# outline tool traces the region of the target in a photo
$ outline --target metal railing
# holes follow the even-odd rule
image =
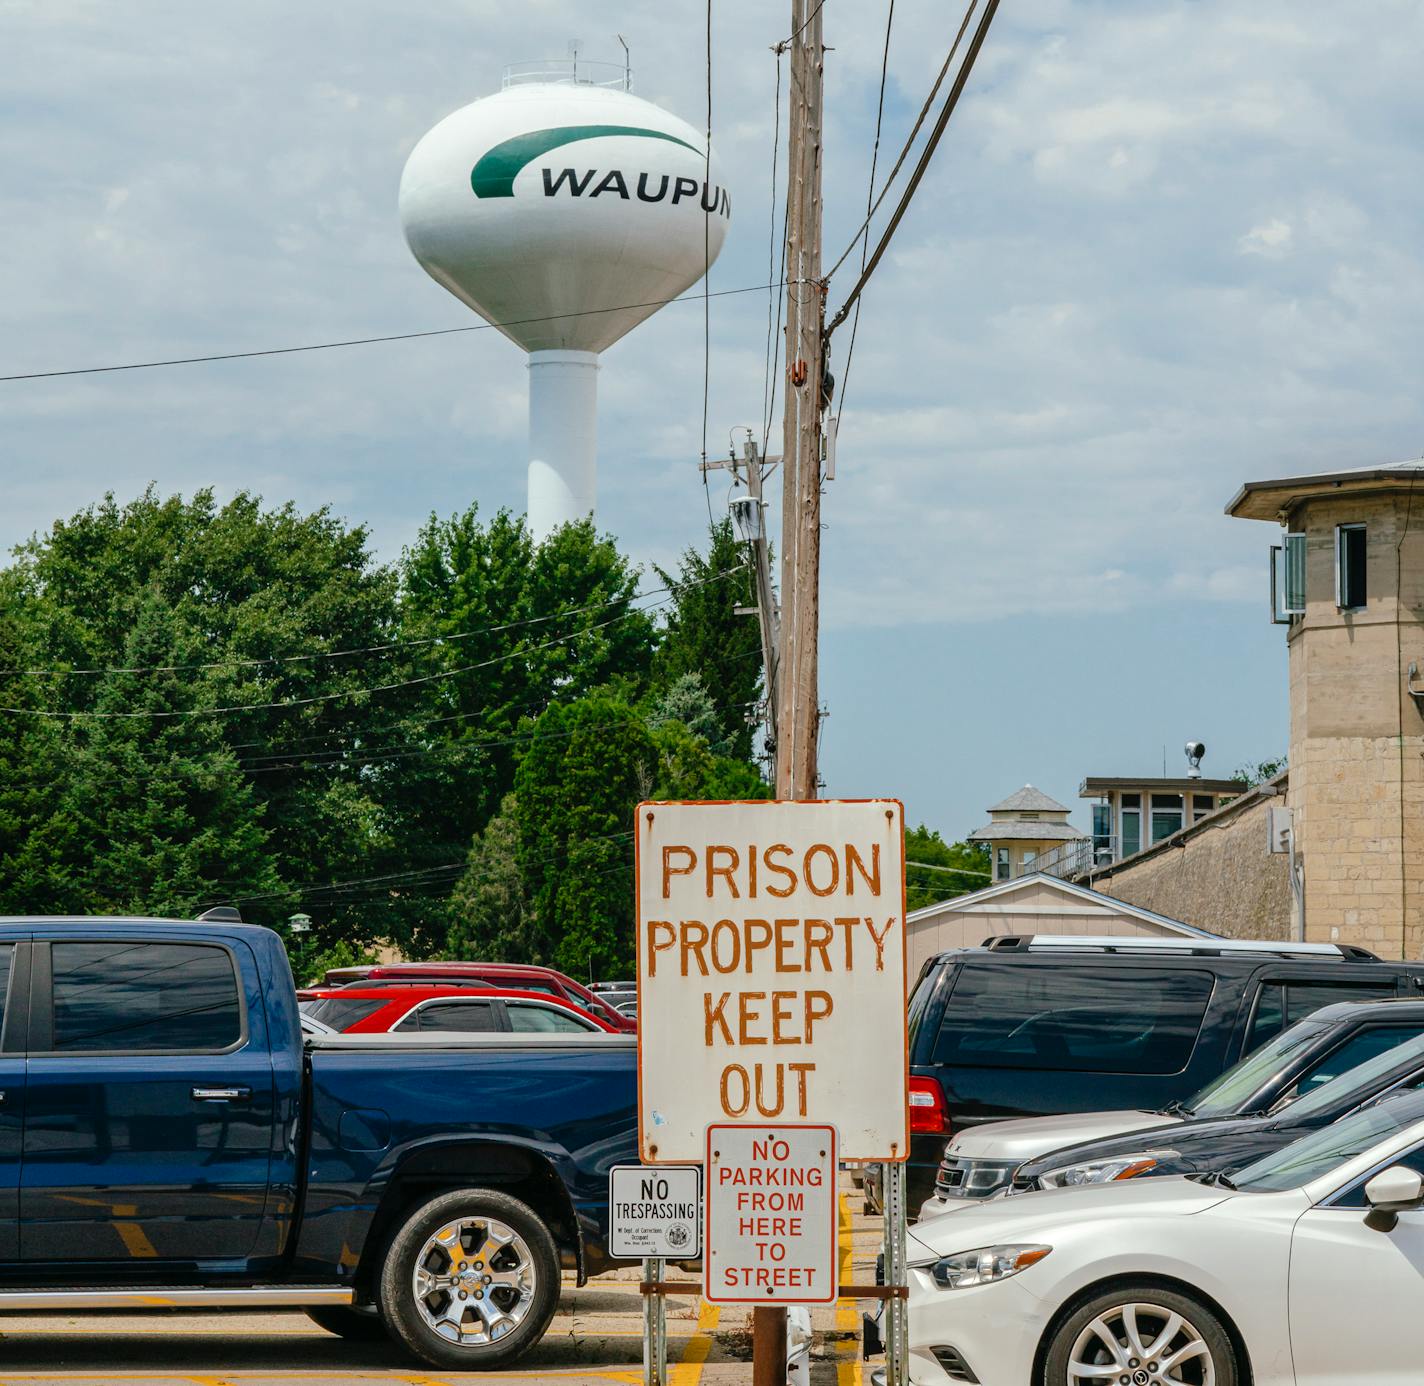
[[[585,60],[580,57],[515,63],[504,67],[502,86],[506,88],[518,85],[542,83],[587,85],[632,92],[632,73],[630,67],[615,63]]]
[[[1029,861],[1016,867],[1015,876],[1041,873],[1064,879],[1071,879],[1086,875],[1115,861],[1118,855],[1118,845],[1116,837],[1107,839],[1074,839],[1041,853]]]

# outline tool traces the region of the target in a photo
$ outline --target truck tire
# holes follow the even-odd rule
[[[503,1366],[523,1355],[541,1339],[556,1309],[560,1291],[559,1261],[553,1239],[539,1216],[525,1204],[505,1194],[476,1188],[441,1195],[415,1210],[394,1237],[382,1267],[379,1292],[382,1317],[391,1334],[425,1364],[452,1370],[479,1370]]]
[[[308,1317],[321,1328],[346,1340],[358,1342],[374,1342],[389,1341],[390,1337],[377,1311],[338,1306],[316,1306],[305,1309]]]

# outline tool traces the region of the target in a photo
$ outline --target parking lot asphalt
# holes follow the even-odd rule
[[[391,1345],[350,1343],[324,1332],[302,1314],[286,1311],[243,1314],[179,1313],[0,1316],[0,1386],[61,1382],[71,1386],[171,1386],[181,1382],[193,1386],[300,1386],[307,1382],[340,1382],[358,1386],[397,1382],[410,1386],[435,1386],[454,1381],[560,1382],[562,1386],[617,1382],[638,1386],[642,1380],[641,1296],[638,1292],[639,1268],[633,1267],[578,1288],[566,1280],[557,1315],[541,1344],[514,1369],[456,1374],[418,1367]],[[690,1295],[668,1297],[667,1316],[671,1386],[725,1386],[750,1380],[750,1310],[710,1305]],[[860,1358],[860,1310],[863,1306],[844,1300],[813,1311],[812,1386],[864,1386],[870,1369]],[[859,1193],[843,1175],[838,1226],[841,1282],[870,1282],[881,1236],[879,1219],[862,1216]]]

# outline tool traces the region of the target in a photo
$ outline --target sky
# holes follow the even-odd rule
[[[1417,349],[1424,295],[1421,243],[1424,10],[1406,0],[1305,7],[1295,0],[1005,0],[964,99],[886,259],[867,290],[849,379],[842,331],[832,346],[843,404],[836,479],[825,489],[822,639],[823,771],[828,796],[900,796],[910,817],[956,839],[986,820],[983,810],[1029,780],[1088,817],[1077,786],[1088,775],[1178,772],[1186,739],[1206,742],[1208,775],[1283,754],[1288,740],[1284,639],[1267,621],[1266,525],[1226,518],[1222,509],[1241,481],[1417,457],[1424,445]],[[704,126],[707,9],[691,0],[584,0],[195,4],[188,0],[0,0],[0,375],[469,325],[472,316],[416,266],[402,239],[394,199],[405,156],[438,118],[498,88],[504,63],[567,55],[617,61],[628,39],[638,94]],[[0,547],[7,548],[104,495],[246,489],[366,524],[378,557],[393,561],[432,512],[524,506],[527,374],[521,352],[493,331],[294,356],[0,385]],[[713,300],[705,364],[701,304],[668,306],[606,353],[600,375],[599,520],[640,563],[668,563],[726,509],[726,476],[702,487],[704,363],[709,387],[708,453],[763,417],[768,297],[751,292]],[[712,129],[734,210],[713,290],[767,283],[777,43],[790,27],[778,4],[713,0]],[[834,260],[864,217],[885,26],[881,0],[826,0],[825,246]],[[880,168],[899,150],[963,13],[931,0],[898,0],[891,37]],[[833,310],[851,283],[855,255],[829,286]]]

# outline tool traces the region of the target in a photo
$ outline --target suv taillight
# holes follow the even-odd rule
[[[911,1134],[940,1134],[947,1135],[951,1132],[941,1087],[936,1079],[911,1076],[909,1080],[908,1095]]]

